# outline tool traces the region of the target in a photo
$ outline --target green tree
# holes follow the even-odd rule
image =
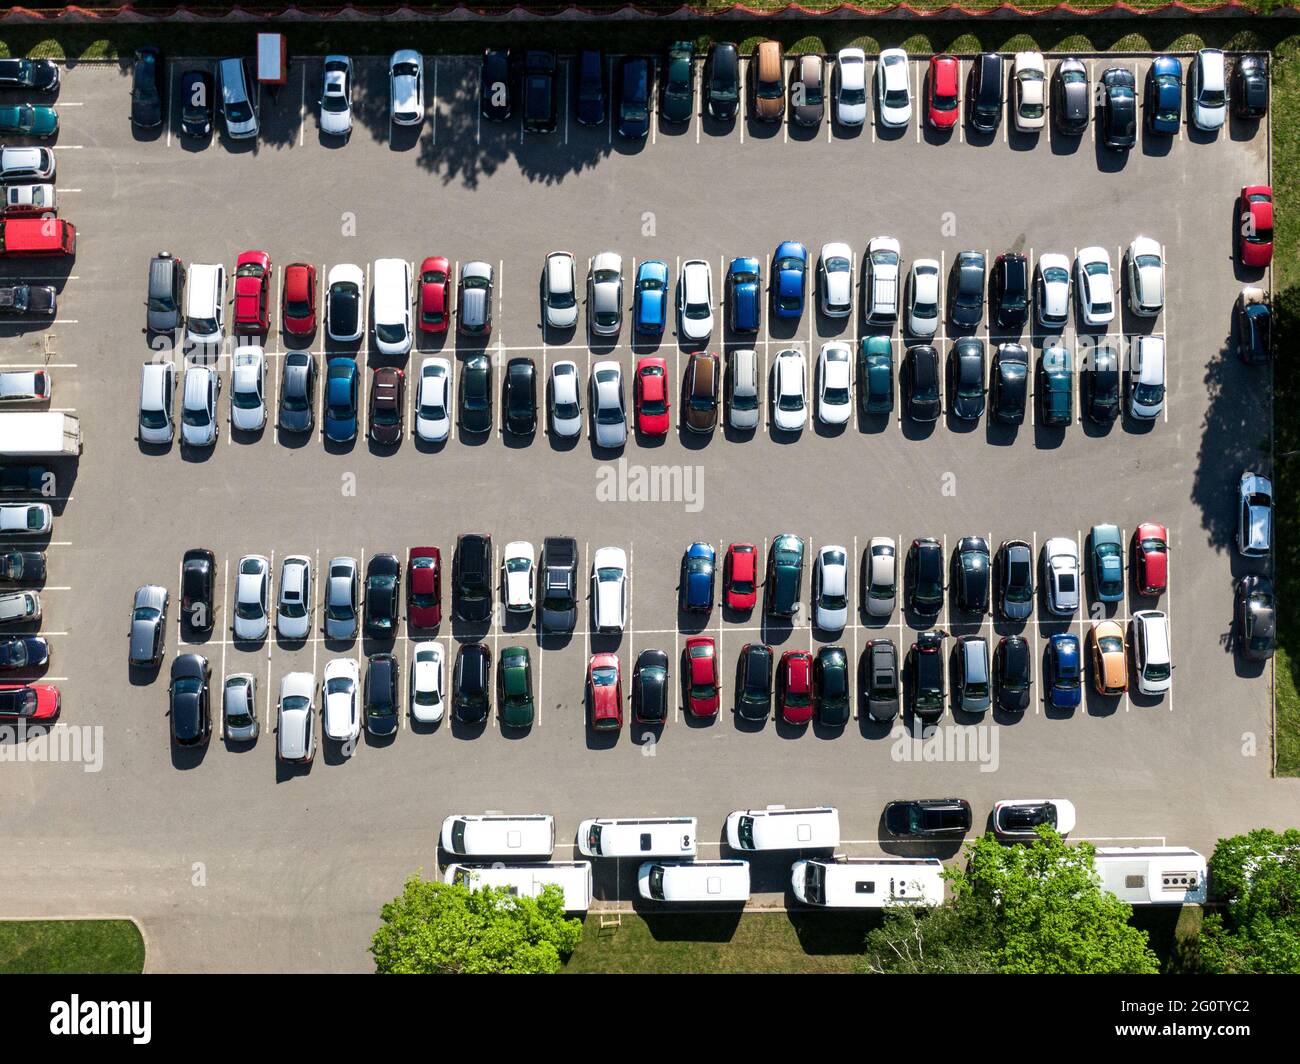
[[[981,974],[995,972],[991,957],[996,945],[996,911],[983,899],[968,895],[931,910],[913,905],[895,905],[885,911],[882,927],[867,932],[866,952],[859,970],[872,974]]]
[[[564,916],[562,890],[548,885],[538,899],[512,897],[502,890],[487,888],[471,891],[463,885],[426,881],[414,874],[407,880],[402,894],[382,907],[380,928],[376,931],[370,948],[380,974],[420,974],[555,973],[582,938],[582,921]]]
[[[1219,841],[1210,862],[1210,887],[1221,908],[1208,914],[1203,921],[1197,949],[1201,969],[1214,973],[1273,974],[1300,974],[1300,830],[1292,828],[1282,833],[1263,828]]]

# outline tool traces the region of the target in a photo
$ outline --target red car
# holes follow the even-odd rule
[[[425,258],[421,264],[419,298],[419,327],[427,332],[434,333],[445,332],[448,326],[450,267],[447,257],[436,256]]]
[[[1243,265],[1262,268],[1270,265],[1273,252],[1273,200],[1271,186],[1263,185],[1243,186],[1240,196],[1240,258]]]
[[[0,722],[9,723],[43,721],[52,719],[59,713],[61,701],[58,687],[47,684],[0,684]]]
[[[1168,578],[1168,536],[1166,527],[1147,521],[1139,525],[1134,537],[1133,547],[1138,589],[1142,595],[1157,596],[1166,591]]]
[[[715,644],[711,637],[696,636],[687,640],[684,652],[685,665],[684,672],[688,685],[688,708],[692,715],[700,717],[716,716],[720,704]]]
[[[749,611],[755,606],[757,595],[757,550],[754,544],[734,543],[729,546],[725,557],[723,574],[725,605],[728,610]]]
[[[408,608],[408,626],[415,628],[434,628],[441,622],[441,571],[440,552],[437,547],[416,547],[409,550],[407,570],[408,582],[407,596]]]
[[[238,256],[235,277],[234,312],[234,330],[238,333],[266,333],[269,328],[269,309],[271,262],[269,255],[262,251],[247,251]]]
[[[780,711],[784,719],[790,724],[806,724],[813,718],[813,701],[811,691],[811,680],[813,660],[810,653],[803,651],[787,651],[781,656],[777,677],[777,699]]]
[[[621,729],[623,722],[620,665],[618,655],[607,653],[592,655],[589,667],[588,690],[591,726],[594,731],[614,731]]]
[[[934,55],[930,60],[927,78],[927,116],[932,127],[939,130],[950,130],[956,125],[959,115],[959,64],[957,59],[950,55]]]
[[[282,300],[282,317],[284,330],[291,335],[304,336],[312,334],[316,328],[316,268],[311,264],[295,263],[285,267]]]
[[[646,356],[637,361],[634,385],[634,396],[638,431],[647,436],[665,436],[669,430],[669,399],[667,366],[664,358]]]

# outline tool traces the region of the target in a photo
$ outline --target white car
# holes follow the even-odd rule
[[[908,56],[902,48],[887,48],[879,54],[876,70],[876,86],[879,120],[882,125],[889,128],[906,128],[911,117],[911,101]]]
[[[505,546],[502,561],[502,581],[504,604],[508,612],[530,614],[535,606],[535,551],[533,545],[526,541],[513,541]]]
[[[183,384],[182,413],[182,442],[192,447],[205,447],[214,445],[218,437],[217,402],[221,386],[220,376],[212,367],[201,365],[191,365],[186,369]]]
[[[567,329],[575,326],[578,314],[578,303],[576,291],[576,273],[573,255],[568,252],[556,251],[547,255],[545,262],[543,299],[546,323],[550,328]]]
[[[444,689],[444,651],[439,643],[431,641],[416,643],[412,649],[410,676],[410,696],[411,716],[417,722],[423,724],[435,724],[443,718],[445,710]]]
[[[1062,836],[1068,835],[1076,825],[1076,809],[1070,801],[1057,798],[1027,800],[1023,799],[998,801],[994,806],[993,821],[994,831],[999,838],[1037,838],[1036,827],[1045,823]]]
[[[7,213],[14,214],[28,214],[47,213],[52,217],[57,207],[56,189],[53,184],[40,183],[32,184],[11,185],[6,188],[4,203]]]
[[[573,438],[581,434],[582,422],[579,369],[574,361],[562,360],[552,364],[550,372],[550,410],[551,432],[558,437]]]
[[[1132,636],[1131,641],[1138,691],[1145,695],[1158,695],[1168,691],[1171,685],[1172,670],[1170,634],[1167,616],[1162,612],[1154,610],[1141,610],[1133,614],[1131,625]]]
[[[1197,129],[1206,132],[1215,132],[1224,126],[1227,110],[1226,60],[1223,52],[1215,49],[1201,49],[1192,62],[1189,76],[1191,101],[1191,121]]]
[[[1044,547],[1044,561],[1047,590],[1047,605],[1051,612],[1059,616],[1069,616],[1078,609],[1080,598],[1080,558],[1077,544],[1074,539],[1065,537],[1053,537],[1048,539]]]
[[[34,371],[12,371],[0,372],[0,402],[7,403],[30,402],[45,402],[51,400],[52,390],[52,379],[50,373],[44,369]]]
[[[310,763],[314,756],[316,743],[314,718],[315,714],[314,704],[315,684],[313,674],[306,672],[292,672],[285,675],[281,681],[280,696],[277,708],[277,757],[280,761],[294,763]]]
[[[592,584],[593,621],[595,630],[601,633],[619,633],[624,629],[626,613],[627,555],[623,549],[615,547],[598,548],[593,558],[591,578]]]
[[[777,428],[786,432],[800,432],[804,428],[806,419],[806,358],[800,351],[788,349],[778,353],[774,363],[771,396],[773,421]]]
[[[1129,368],[1129,381],[1130,415],[1136,419],[1149,421],[1159,417],[1163,410],[1166,386],[1166,352],[1164,338],[1152,335],[1136,335],[1131,341]]]
[[[329,339],[341,342],[353,342],[359,340],[363,334],[365,326],[364,316],[365,276],[360,267],[354,264],[344,263],[333,266],[328,273],[326,289],[326,329]]]
[[[627,437],[627,423],[620,363],[612,360],[604,360],[594,364],[591,369],[592,414],[597,445],[603,448],[615,448],[623,446]]]
[[[843,48],[838,52],[836,61],[834,98],[835,102],[835,119],[843,126],[860,126],[865,123],[867,114],[866,71],[865,53],[860,47]]]
[[[51,507],[45,503],[0,504],[0,533],[24,535],[35,535],[47,533],[52,529],[53,519]]]
[[[1248,470],[1242,474],[1239,484],[1239,514],[1236,540],[1239,552],[1246,557],[1267,557],[1272,549],[1273,489],[1270,479]]]
[[[865,608],[868,615],[874,617],[889,617],[893,612],[897,591],[896,541],[888,537],[873,537],[869,542],[864,562]]]
[[[175,364],[169,361],[151,362],[142,365],[138,431],[141,442],[156,445],[171,444],[174,430],[172,413],[175,382]]]
[[[409,126],[422,124],[424,115],[424,72],[422,56],[418,51],[411,49],[402,49],[393,54],[390,64],[391,117],[393,124]]]
[[[276,622],[277,633],[284,639],[301,640],[307,638],[310,633],[314,606],[312,591],[311,559],[301,555],[289,555],[283,559],[280,575]]]
[[[359,706],[360,672],[357,660],[350,658],[335,658],[328,661],[325,667],[322,690],[323,710],[323,732],[326,739],[341,743],[353,743],[360,737],[360,719]]]
[[[1050,329],[1061,329],[1067,324],[1070,298],[1070,260],[1062,253],[1043,253],[1039,258],[1035,283],[1036,292],[1035,299],[1037,317],[1041,326]]]
[[[712,334],[714,323],[711,272],[711,266],[706,260],[688,260],[683,264],[680,272],[678,296],[679,330],[682,337],[691,342],[706,342]]]
[[[241,558],[237,568],[233,617],[233,633],[236,640],[260,640],[267,635],[269,624],[269,599],[270,567],[266,556],[250,555]]]
[[[447,358],[432,356],[424,359],[421,364],[416,414],[416,435],[425,442],[442,442],[449,438],[451,419],[450,383],[451,369],[450,362]]]
[[[261,430],[266,423],[265,384],[266,362],[262,347],[254,345],[238,346],[233,355],[231,382],[231,422],[234,429],[253,432]]]
[[[588,312],[591,333],[601,336],[617,336],[621,328],[622,312],[623,282],[621,268],[621,256],[613,252],[602,252],[592,260],[589,271],[588,286]]]
[[[834,242],[823,245],[818,262],[821,312],[827,317],[844,318],[851,314],[853,281],[853,252],[846,243]]]
[[[350,135],[353,123],[351,101],[353,68],[350,58],[343,55],[328,55],[324,58],[322,92],[319,100],[321,133],[345,137]]]
[[[848,343],[841,341],[833,341],[823,344],[818,358],[818,403],[817,414],[820,421],[827,425],[842,425],[848,423],[852,411],[851,378],[852,353]]]
[[[23,181],[53,181],[55,177],[55,157],[52,149],[37,147],[2,147],[0,151],[0,180],[7,184]]]
[[[935,336],[940,319],[940,264],[938,260],[928,259],[916,259],[910,270],[907,327],[910,334],[919,338]]]
[[[870,241],[867,248],[868,286],[865,302],[865,317],[868,323],[892,326],[898,315],[900,273],[901,269],[901,244],[895,237],[877,236]]]
[[[1126,258],[1129,308],[1135,315],[1155,318],[1163,308],[1164,296],[1164,268],[1161,245],[1151,237],[1139,236],[1131,242]]]
[[[848,554],[843,546],[831,545],[822,547],[818,552],[813,580],[814,625],[825,632],[839,632],[845,627],[848,615]]]
[[[1091,326],[1099,326],[1109,324],[1114,319],[1114,283],[1108,251],[1098,246],[1081,248],[1077,255],[1075,266],[1075,287],[1081,315],[1085,324]]]
[[[1046,68],[1043,54],[1034,50],[1015,54],[1013,69],[1013,79],[1015,86],[1015,109],[1014,120],[1017,130],[1024,132],[1037,132],[1044,128],[1046,109]]]

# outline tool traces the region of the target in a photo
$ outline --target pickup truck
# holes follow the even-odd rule
[[[578,548],[576,539],[569,537],[547,537],[544,541],[540,571],[541,585],[541,627],[543,632],[572,631],[576,623],[577,599],[577,574]]]

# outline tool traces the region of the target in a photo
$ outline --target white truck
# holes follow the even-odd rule
[[[80,456],[82,443],[79,419],[75,416],[58,412],[0,412],[0,457],[9,458],[68,456]]]

